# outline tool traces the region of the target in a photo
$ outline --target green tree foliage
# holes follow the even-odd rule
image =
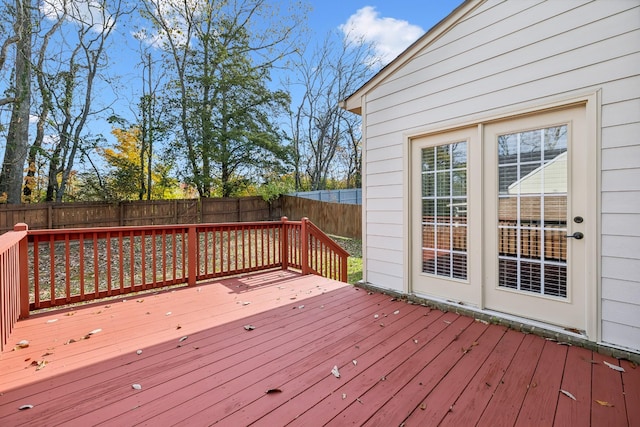
[[[278,117],[285,113],[290,98],[285,92],[269,88],[270,74],[275,64],[293,51],[294,29],[301,21],[305,9],[301,8],[288,18],[274,11],[276,5],[260,0],[246,0],[229,3],[163,0],[145,0],[146,15],[153,23],[158,36],[153,39],[164,49],[167,68],[171,68],[174,77],[166,92],[169,97],[164,103],[174,105],[179,131],[174,147],[185,159],[186,168],[182,178],[197,188],[201,197],[216,195],[227,197],[239,194],[266,170],[283,172],[290,161],[284,135],[277,125]]]

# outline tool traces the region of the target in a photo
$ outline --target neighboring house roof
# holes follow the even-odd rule
[[[567,152],[565,151],[557,156],[547,163],[535,169],[519,180],[508,186],[508,194],[538,194],[543,190],[544,194],[567,193]]]
[[[487,0],[466,0],[454,10],[446,17],[429,30],[421,37],[393,60],[379,71],[376,75],[343,101],[341,106],[346,110],[357,114],[361,114],[362,108],[362,96],[368,92],[416,55],[420,51],[437,39],[479,6]]]

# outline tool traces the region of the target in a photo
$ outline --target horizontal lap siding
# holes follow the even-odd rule
[[[472,121],[497,111],[566,93],[600,90],[602,104],[601,119],[601,211],[602,341],[636,349],[640,348],[640,321],[634,313],[640,312],[640,300],[617,295],[625,290],[640,288],[640,195],[640,74],[640,6],[636,0],[617,0],[582,2],[503,1],[489,0],[432,42],[367,94],[363,110],[366,114],[366,162],[367,209],[373,213],[367,216],[367,249],[377,255],[387,239],[401,240],[403,236],[402,193],[389,194],[406,184],[398,159],[402,154],[405,135],[418,129]],[[396,257],[389,257],[383,263],[372,257],[367,260],[368,281],[378,286],[402,290],[402,280],[395,280],[393,286],[373,280],[386,280],[390,270],[404,274],[401,263],[395,264]],[[395,243],[391,251],[404,252],[404,246]],[[620,246],[631,249],[622,252]]]

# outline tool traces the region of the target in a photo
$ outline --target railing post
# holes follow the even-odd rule
[[[28,237],[26,234],[20,241],[18,251],[19,261],[20,301],[20,318],[25,319],[29,317],[29,294],[28,271]],[[28,231],[28,225],[24,223],[19,223],[14,226],[14,231]]]
[[[188,251],[187,255],[188,271],[188,286],[194,286],[196,285],[199,260],[197,258],[197,238],[196,225],[193,224],[188,227]]]
[[[300,244],[301,258],[302,274],[305,275],[309,274],[309,261],[308,257],[309,253],[308,239],[307,224],[309,220],[306,216],[301,219],[301,233]]]
[[[288,219],[285,215],[281,219],[282,223],[280,231],[281,256],[281,262],[283,271],[288,269],[288,232],[286,226]]]

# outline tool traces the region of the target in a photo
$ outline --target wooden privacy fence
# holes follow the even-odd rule
[[[213,198],[146,201],[130,201],[110,203],[102,202],[24,204],[16,205],[0,204],[0,234],[13,229],[15,223],[28,223],[31,230],[89,227],[112,227],[181,224],[258,221],[278,219],[283,215],[279,198],[269,203],[259,197],[245,197],[241,198]]]
[[[362,205],[331,203],[290,196],[281,196],[281,207],[283,214],[292,219],[299,219],[303,217],[307,217],[315,224],[326,233],[339,236],[360,239],[362,236]]]

